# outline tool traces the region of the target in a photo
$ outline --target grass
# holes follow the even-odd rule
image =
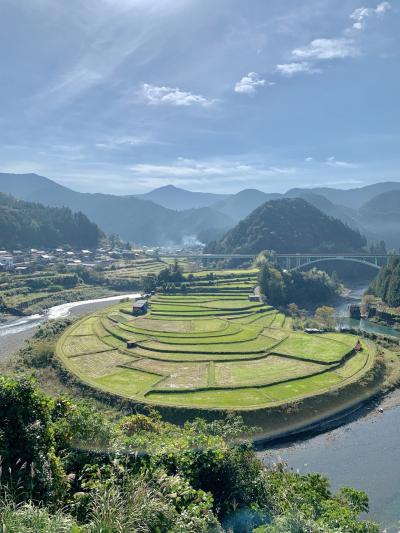
[[[132,362],[132,358],[128,355],[118,352],[118,350],[108,350],[110,351],[97,353],[81,355],[73,358],[70,362],[71,367],[75,367],[76,372],[81,374],[90,378],[96,378],[108,375],[115,370],[116,367]]]
[[[106,376],[99,377],[94,380],[96,384],[112,392],[133,398],[142,393],[155,384],[160,380],[160,377],[152,374],[132,369],[124,368],[115,371],[112,373]]]
[[[70,335],[66,340],[63,346],[63,353],[68,357],[72,357],[83,354],[100,352],[105,351],[109,351],[109,346],[100,339],[95,335],[78,336],[74,335]]]
[[[237,386],[251,384],[256,384],[262,382],[267,383],[271,383],[305,376],[325,370],[324,366],[314,363],[302,362],[271,355],[263,359],[249,362],[221,363],[215,364],[216,372],[216,384],[224,386]]]
[[[293,331],[292,322],[288,317],[267,305],[249,302],[248,295],[256,282],[247,271],[220,271],[212,283],[205,274],[193,283],[185,294],[157,295],[151,298],[149,314],[138,318],[131,316],[131,304],[115,304],[79,321],[63,335],[57,346],[57,353],[67,367],[82,380],[100,389],[138,401],[158,404],[213,409],[254,409],[271,406],[340,388],[342,384],[358,380],[371,366],[375,355],[368,342],[361,353],[351,354],[358,337],[337,333],[310,335]],[[128,349],[126,341],[134,341],[136,345]]]
[[[334,363],[342,360],[344,356],[348,354],[351,349],[349,345],[339,341],[339,340],[328,338],[322,335],[313,335],[302,333],[293,333],[276,348],[276,354],[292,355],[299,358],[313,360],[328,363]],[[353,347],[357,340],[353,338]]]

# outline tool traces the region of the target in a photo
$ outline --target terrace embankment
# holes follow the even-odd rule
[[[143,317],[132,317],[130,304],[121,303],[86,317],[67,330],[58,343],[57,353],[64,366],[82,382],[99,393],[127,400],[139,406],[153,405],[161,409],[168,418],[179,421],[196,416],[215,417],[228,410],[243,413],[247,422],[263,428],[262,436],[266,438],[288,430],[292,431],[343,410],[379,391],[383,371],[376,363],[376,347],[373,342],[362,339],[360,352],[354,349],[358,339],[355,335],[334,333],[314,335],[293,331],[290,319],[262,302],[249,302],[248,295],[254,284],[254,280],[239,276],[235,279],[222,278],[210,284],[199,283],[183,292],[152,296],[149,313]]]

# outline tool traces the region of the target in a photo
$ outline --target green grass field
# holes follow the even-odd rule
[[[236,270],[215,272],[211,286],[206,279],[210,272],[202,272],[184,293],[162,294],[152,296],[147,316],[135,317],[131,314],[132,303],[119,303],[82,319],[66,331],[58,343],[57,354],[69,370],[91,386],[130,399],[153,404],[212,409],[230,409],[241,410],[269,407],[331,390],[358,379],[373,365],[375,353],[373,343],[363,342],[363,350],[356,354],[353,349],[358,338],[349,334],[331,333],[314,335],[293,331],[290,319],[270,306],[257,302],[249,302],[248,295],[254,288],[254,272]],[[135,342],[133,347],[127,348],[127,342]]]

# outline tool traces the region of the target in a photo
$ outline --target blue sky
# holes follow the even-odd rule
[[[298,186],[327,186],[349,188],[379,181],[400,179],[400,30],[400,5],[398,1],[318,0],[124,0],[0,0],[0,61],[2,81],[0,85],[0,172],[37,172],[77,190],[121,194],[140,193],[168,183],[198,191],[232,192],[251,187],[274,193]]]

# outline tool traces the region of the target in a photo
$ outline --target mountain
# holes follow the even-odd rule
[[[0,193],[0,248],[8,249],[37,247],[42,248],[51,248],[68,245],[72,247],[87,248],[96,247],[104,236],[97,225],[93,223],[82,213],[74,213],[68,208],[51,208],[35,203],[17,200],[10,196]]]
[[[360,207],[359,211],[360,221],[368,231],[372,231],[383,236],[389,248],[400,248],[400,190],[393,190],[382,193],[374,197]]]
[[[386,219],[389,221],[400,222],[400,189],[398,190],[393,190],[377,195],[361,206],[360,211],[359,209],[360,214],[364,219],[370,216],[374,217],[377,216],[380,218]]]
[[[49,179],[35,174],[0,174],[0,190],[23,200],[29,200],[55,207],[68,207],[74,211],[81,211],[97,224],[107,233],[117,233],[124,239],[151,246],[167,244],[178,244],[199,239],[204,242],[218,240],[233,226],[267,201],[288,198],[301,198],[327,215],[339,219],[345,224],[367,236],[370,241],[385,240],[389,247],[400,247],[400,228],[396,221],[395,210],[388,216],[378,205],[385,205],[387,198],[393,198],[395,208],[400,189],[400,182],[386,182],[355,189],[343,190],[327,188],[304,189],[300,188],[291,189],[285,194],[273,193],[269,194],[255,189],[246,189],[236,194],[226,195],[188,191],[172,186],[162,187],[144,195],[134,196],[117,196],[109,194],[76,192]],[[386,194],[383,199],[379,200],[380,194]],[[372,201],[378,197],[377,204]]]
[[[237,222],[247,216],[255,209],[267,201],[272,200],[286,198],[302,198],[326,214],[338,218],[351,227],[362,230],[357,219],[357,212],[346,207],[334,204],[324,196],[307,189],[296,188],[290,190],[284,194],[274,193],[265,193],[256,189],[246,189],[217,202],[212,207],[225,214]]]
[[[116,233],[123,239],[151,246],[169,243],[181,243],[186,237],[196,237],[199,229],[205,230],[232,227],[233,223],[228,217],[209,208],[195,209],[187,211],[173,211],[152,202],[139,199],[133,196],[116,196],[108,194],[93,193],[80,193],[58,184],[47,178],[33,174],[0,174],[0,191],[8,193],[20,199],[27,199],[55,207],[68,207],[75,211],[81,211],[102,228],[107,234]]]
[[[272,199],[276,199],[282,197],[282,195],[278,193],[270,193],[272,194],[265,193],[256,189],[245,189],[236,194],[228,196],[224,199],[213,204],[213,208],[226,215],[236,222],[244,218],[255,209],[267,201]]]
[[[335,204],[323,195],[306,189],[294,188],[285,193],[285,197],[296,198],[302,198],[324,213],[335,218],[337,218],[354,229],[360,230],[362,232],[363,229],[358,220],[358,215],[357,211],[342,205]]]
[[[302,191],[306,190],[315,194],[322,195],[333,203],[353,209],[359,209],[361,206],[374,197],[382,193],[394,190],[400,190],[400,182],[382,182],[358,188],[346,189],[346,190],[331,188],[321,188],[301,189]]]
[[[166,208],[174,210],[184,210],[196,208],[208,207],[216,202],[229,196],[230,195],[217,194],[202,192],[194,192],[179,188],[172,185],[168,185],[156,189],[148,193],[140,195],[136,195],[136,198],[147,201],[151,201]]]
[[[280,253],[289,252],[293,253],[310,252],[348,252],[361,249],[366,243],[365,238],[338,220],[326,215],[306,201],[299,198],[287,198],[269,201],[259,207],[227,233],[220,241],[212,243],[206,248],[209,253],[252,253],[256,254],[264,250],[273,250]]]

